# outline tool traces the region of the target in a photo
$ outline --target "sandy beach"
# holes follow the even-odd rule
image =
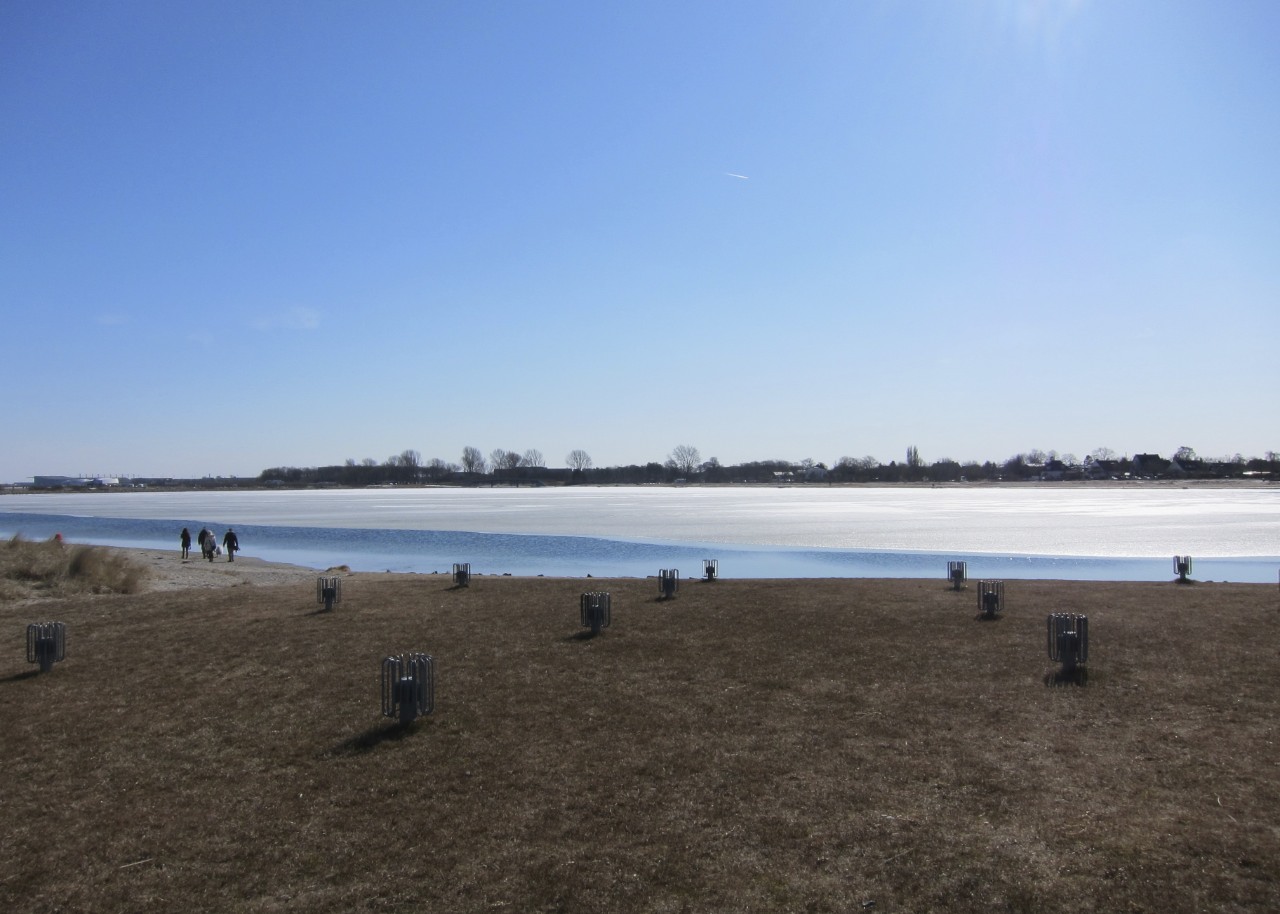
[[[311,569],[295,565],[268,562],[241,554],[232,563],[223,555],[210,562],[200,557],[199,550],[193,549],[189,559],[183,559],[177,550],[161,550],[127,547],[97,547],[122,555],[147,570],[145,591],[169,591],[196,588],[201,589],[240,586],[267,586],[312,582],[325,569]]]

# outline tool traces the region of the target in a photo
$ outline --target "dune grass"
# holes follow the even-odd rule
[[[69,545],[56,540],[32,541],[14,535],[9,541],[0,542],[0,601],[11,601],[34,596],[46,597],[80,593],[104,594],[109,593],[133,594],[142,591],[146,580],[146,570],[111,549],[87,545]]]
[[[1280,909],[1280,668],[1276,590],[1259,585],[1008,582],[1009,609],[998,621],[978,621],[975,591],[951,592],[944,581],[685,581],[676,600],[657,601],[657,582],[477,577],[463,590],[438,577],[358,574],[344,580],[344,601],[327,614],[315,604],[315,587],[265,587],[67,599],[40,606],[68,626],[67,660],[48,674],[32,674],[16,646],[0,658],[0,772],[8,795],[0,813],[0,909],[26,912],[677,911],[1272,911]],[[404,729],[379,716],[380,658],[416,649],[436,657],[436,713]],[[1057,685],[1045,650],[1045,615],[1053,611],[1089,613],[1092,643],[1087,686]],[[613,625],[594,639],[578,630],[578,595],[589,588],[613,593]],[[28,620],[22,607],[0,605],[0,630],[18,631]]]

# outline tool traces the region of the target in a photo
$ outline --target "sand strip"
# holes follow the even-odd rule
[[[182,559],[179,550],[163,550],[129,547],[103,547],[128,558],[148,571],[146,591],[167,591],[194,588],[215,588],[243,585],[265,586],[314,582],[322,571],[289,564],[268,562],[241,554],[232,563],[223,554],[211,562],[201,557],[198,550],[193,549],[190,558]]]

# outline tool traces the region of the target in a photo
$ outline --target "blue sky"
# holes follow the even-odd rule
[[[681,442],[725,463],[772,458],[833,462],[843,455],[996,460],[1035,448],[1069,453],[1195,450],[1207,456],[1280,450],[1280,4],[1269,2],[978,0],[971,2],[638,3],[558,2],[2,2],[0,6],[0,352],[9,381],[0,482],[42,474],[255,475],[264,468],[386,458],[408,448],[456,462],[464,446],[542,451],[552,466],[580,447],[600,466],[663,460]]]

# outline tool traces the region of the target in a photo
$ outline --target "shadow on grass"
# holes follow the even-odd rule
[[[1069,686],[1084,687],[1088,681],[1088,669],[1084,667],[1078,667],[1072,671],[1056,670],[1045,674],[1044,681],[1046,686],[1055,687],[1064,687]]]
[[[40,674],[40,670],[34,669],[12,675],[0,680],[0,682],[16,682],[34,678]]]
[[[343,756],[360,754],[374,750],[384,743],[398,742],[413,736],[418,729],[416,722],[405,725],[396,723],[374,727],[362,733],[343,741],[331,748],[327,754]]]
[[[599,633],[588,630],[582,630],[566,637],[563,641],[570,642],[579,642],[590,641],[603,635],[603,629]]]
[[[999,621],[1003,618],[1003,614],[988,614],[984,612],[980,612],[974,616],[976,621],[985,622],[995,622]]]

